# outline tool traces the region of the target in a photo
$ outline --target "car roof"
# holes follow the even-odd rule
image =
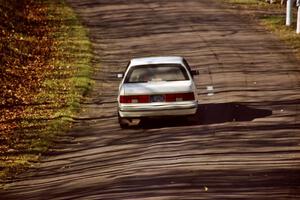
[[[182,58],[184,57],[176,56],[161,56],[159,57],[151,57],[137,58],[131,59],[130,64],[130,66],[144,65],[155,64],[165,64],[169,63],[182,64],[184,59]]]

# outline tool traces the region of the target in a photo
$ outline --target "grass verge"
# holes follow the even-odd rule
[[[273,32],[277,35],[290,46],[297,51],[297,57],[300,58],[300,35],[295,33],[296,28],[296,24],[294,23],[289,27],[285,26],[285,16],[267,16],[261,19],[261,23],[267,27],[268,29],[269,30]],[[294,16],[294,20],[295,18],[297,16]]]
[[[266,3],[265,1],[259,0],[222,0],[233,5],[237,5],[240,8],[244,10],[252,10],[251,15],[255,17],[261,25],[263,25],[268,30],[276,34],[281,40],[294,49],[298,58],[300,58],[300,34],[296,34],[296,27],[297,11],[295,6],[293,12],[293,17],[294,23],[289,27],[285,26],[285,5],[280,5],[279,3],[273,4]]]
[[[256,0],[227,0],[227,2],[235,4],[246,5],[263,5],[266,3]]]
[[[90,73],[91,75],[91,59],[92,57],[91,44],[88,38],[88,33],[81,24],[75,13],[67,4],[62,1],[57,0],[39,1],[40,6],[46,9],[46,26],[51,30],[49,34],[53,41],[51,48],[51,53],[50,57],[47,61],[45,69],[41,86],[36,93],[32,95],[31,102],[26,104],[24,108],[17,118],[15,118],[16,128],[10,134],[8,139],[9,143],[8,148],[0,154],[0,179],[3,183],[10,178],[30,167],[34,167],[34,163],[38,162],[42,154],[48,150],[54,143],[57,138],[71,127],[72,123],[72,117],[78,112],[82,98],[87,93],[91,86]],[[34,39],[29,35],[22,35],[22,39],[29,42]]]

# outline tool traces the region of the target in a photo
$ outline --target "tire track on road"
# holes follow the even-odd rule
[[[300,98],[298,77],[299,73],[298,64],[293,60],[292,55],[274,36],[245,19],[235,11],[221,5],[219,1],[201,0],[170,0],[166,1],[150,0],[103,0],[99,1],[87,0],[68,0],[83,20],[89,30],[94,50],[94,88],[82,105],[83,109],[73,129],[68,135],[72,139],[67,143],[60,143],[41,164],[39,168],[19,177],[15,183],[8,184],[9,190],[0,192],[1,198],[10,199],[125,199],[250,199],[296,199],[300,197],[299,173],[300,151],[300,131],[298,103]],[[185,56],[192,66],[200,70],[202,74],[196,80],[200,90],[199,94],[200,102],[199,122],[187,122],[181,119],[150,120],[140,127],[121,131],[117,123],[116,104],[118,81],[113,74],[123,70],[130,58],[152,55],[178,55]],[[205,90],[207,85],[215,85],[215,96],[208,96]]]

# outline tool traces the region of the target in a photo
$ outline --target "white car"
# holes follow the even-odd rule
[[[198,101],[195,83],[193,80],[193,76],[198,74],[196,70],[191,70],[185,59],[181,57],[170,56],[166,57],[157,57],[135,58],[130,61],[124,74],[118,74],[118,78],[123,78],[119,87],[118,102],[118,111],[119,123],[122,128],[126,127],[133,119],[138,119],[146,117],[169,116],[194,115],[197,111],[198,105]]]

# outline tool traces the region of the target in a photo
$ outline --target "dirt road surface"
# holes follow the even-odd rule
[[[244,15],[216,0],[170,0],[166,1],[154,0],[69,0],[89,30],[94,50],[94,88],[83,103],[83,109],[75,124],[74,129],[65,137],[58,141],[56,146],[42,162],[38,168],[22,175],[13,183],[6,185],[6,190],[0,192],[1,199],[84,199],[118,200],[141,199],[145,200],[206,199],[300,199],[300,128],[299,119],[300,87],[299,64],[292,54],[292,50],[284,46],[275,36],[250,22]],[[150,120],[137,127],[122,131],[117,124],[116,99],[119,81],[115,74],[124,70],[130,57],[174,55],[184,56],[189,62],[193,69],[198,69],[201,75],[196,78],[200,98],[199,121],[193,122],[180,119]],[[208,95],[207,86],[214,86],[213,95]]]

